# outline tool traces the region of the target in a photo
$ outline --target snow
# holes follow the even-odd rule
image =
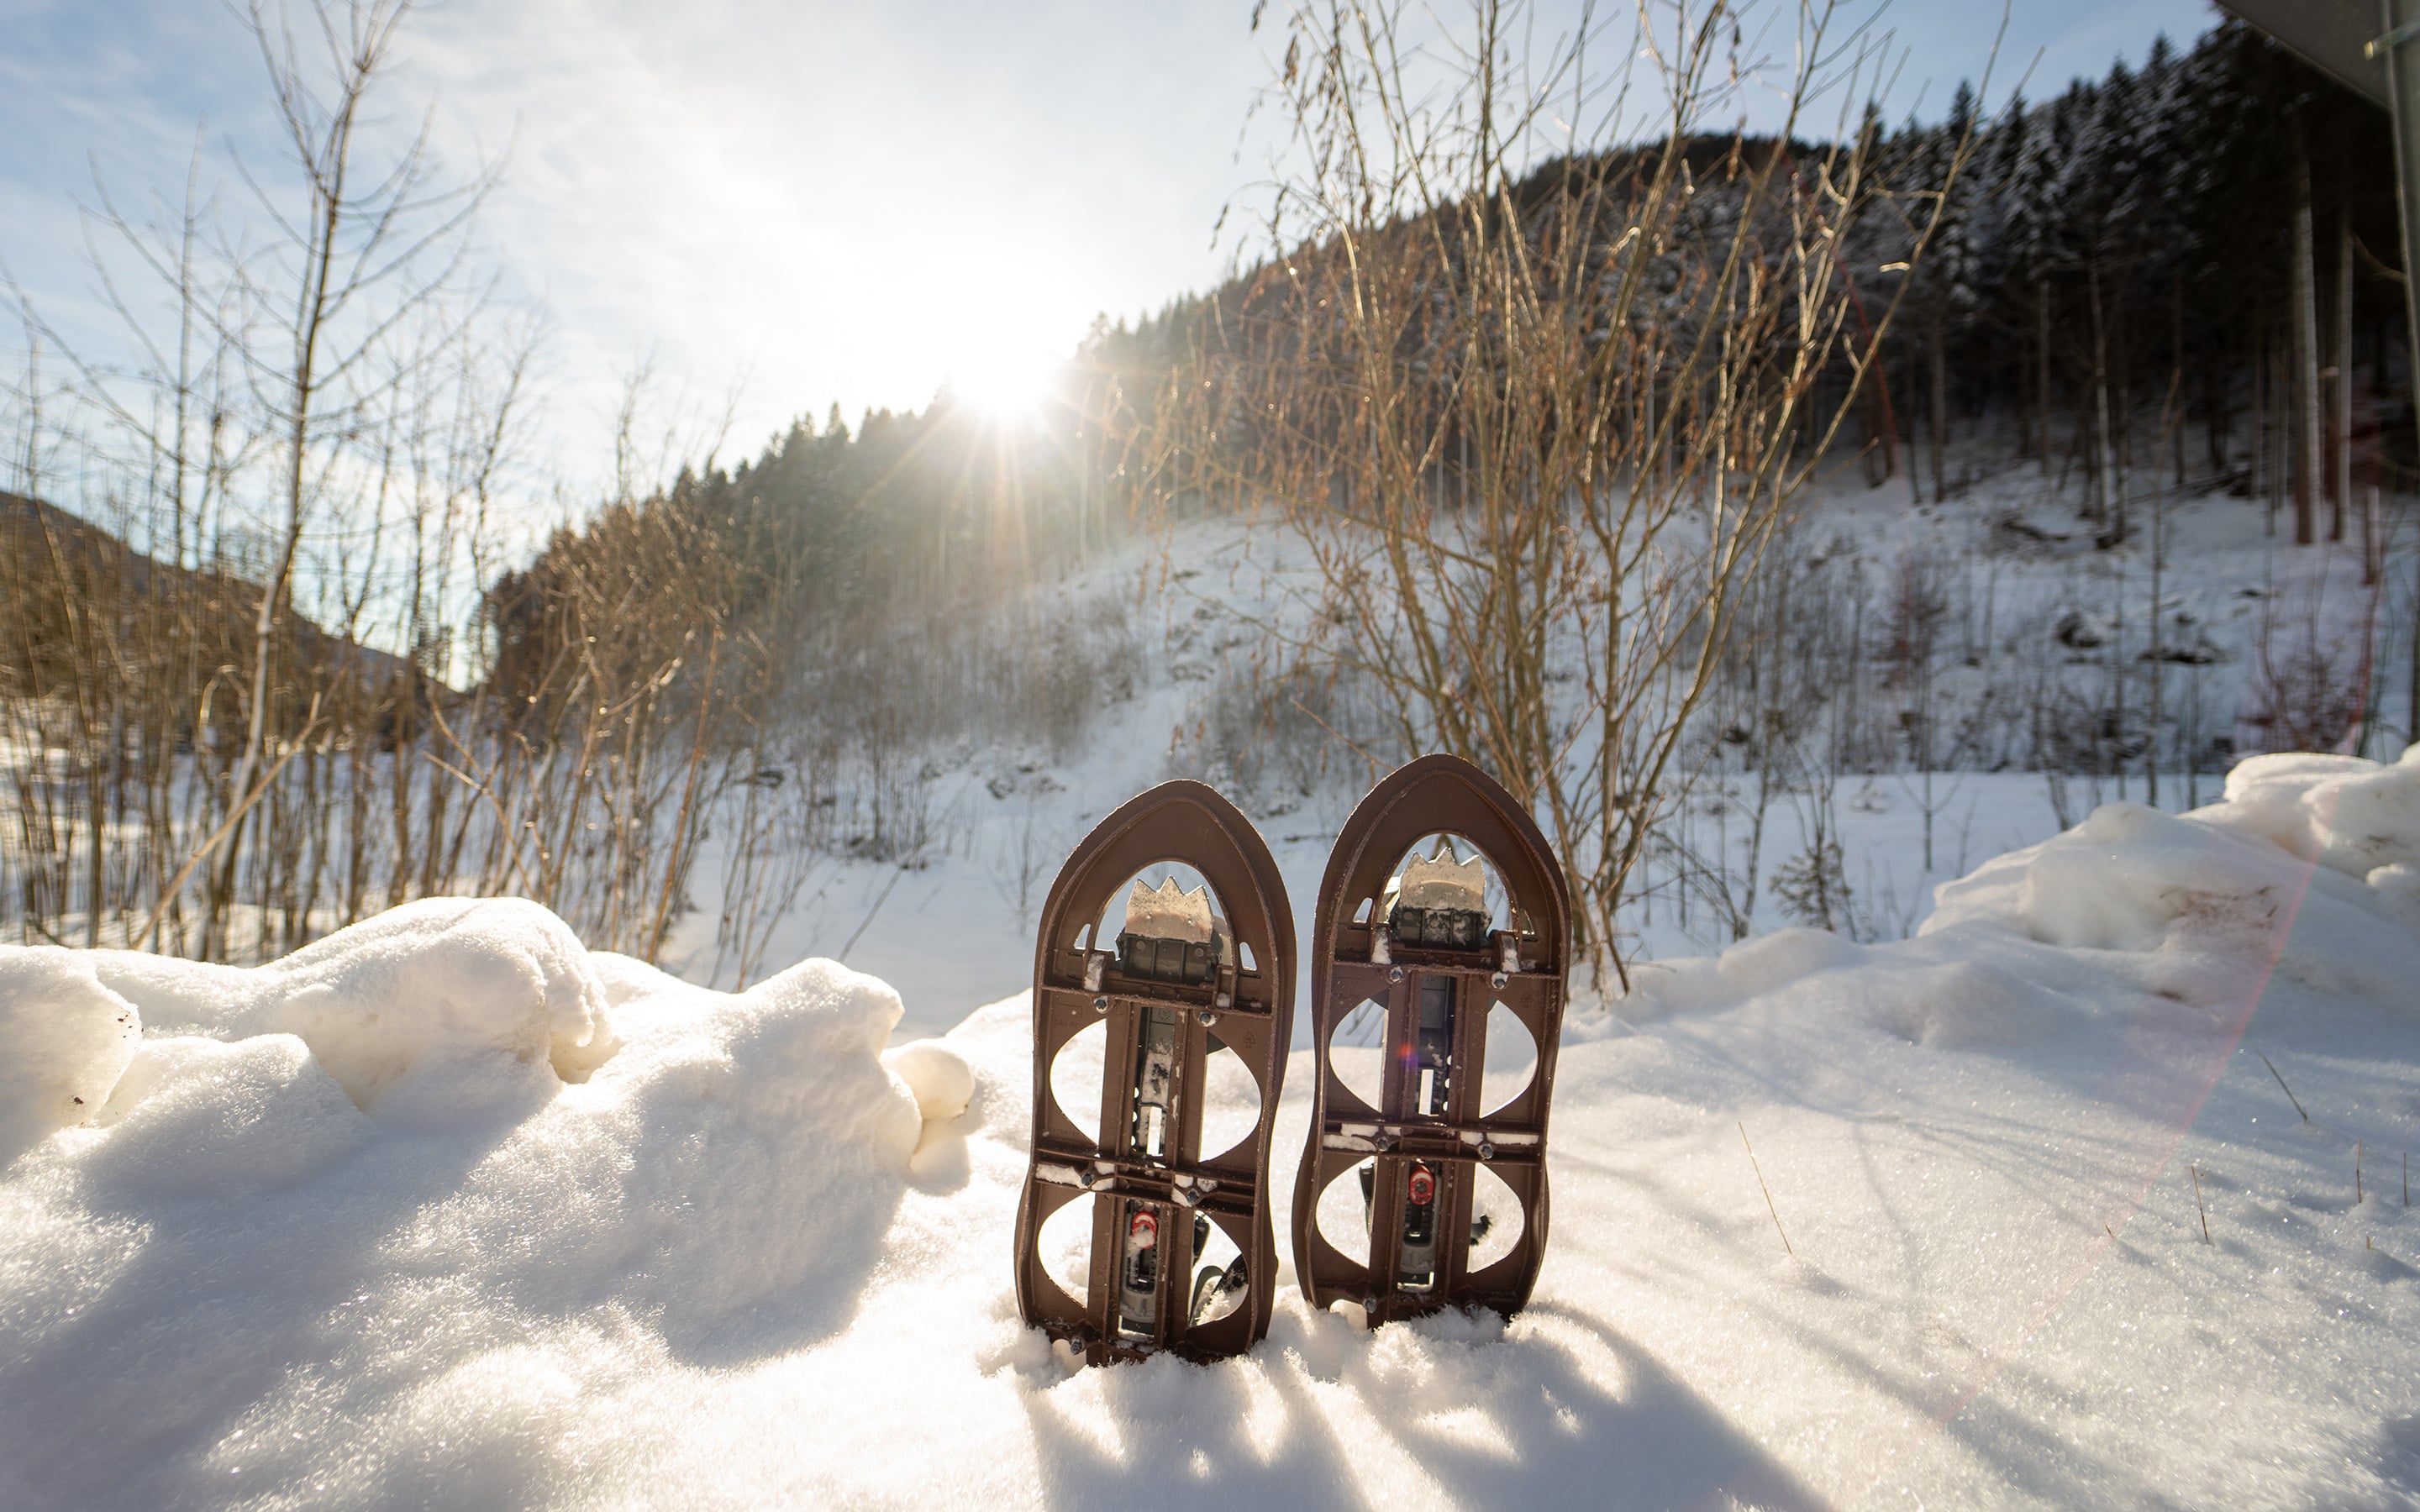
[[[157,1504],[196,1499],[463,1504],[536,1501],[567,1446],[637,1427],[589,1393],[705,1372],[808,1346],[842,1326],[884,1242],[923,1126],[915,1093],[879,1059],[899,1002],[885,985],[825,961],[800,964],[737,995],[691,990],[635,961],[581,951],[560,923],[529,904],[451,904],[400,909],[256,972],[102,952],[60,970],[59,952],[0,952],[12,1022],[90,1013],[110,989],[140,1007],[149,1029],[105,1104],[18,1157],[0,1194],[0,1505]],[[947,1094],[948,1053],[925,1051],[919,1084]],[[599,1065],[608,1004],[625,1039]]]
[[[582,1081],[614,1050],[604,990],[581,942],[558,918],[525,901],[436,898],[409,903],[258,970],[207,965],[116,951],[97,957],[107,981],[142,1002],[145,1024],[156,1032],[237,1040],[274,1034],[294,1034],[357,1105],[370,1109],[407,1081],[435,1107],[477,1091],[464,1083],[524,1077],[542,1061],[562,1080]]]
[[[1710,709],[1707,763],[1667,824],[1667,840],[1722,876],[1752,933],[1796,923],[1774,882],[1823,833],[1838,843],[1854,901],[1835,925],[1863,940],[1911,935],[1929,915],[1934,889],[1988,856],[2048,839],[2111,799],[2146,800],[2142,753],[2153,668],[2164,687],[2158,807],[2179,812],[2212,798],[2236,753],[2290,742],[2304,705],[2368,673],[2377,715],[2368,751],[2394,756],[2410,719],[2404,609],[2420,558],[2420,500],[2397,495],[2385,589],[2364,587],[2353,546],[2285,547],[2262,501],[2189,485],[2161,504],[2160,566],[2154,575],[2149,530],[2104,549],[2076,511],[2082,480],[2059,481],[1982,435],[1952,444],[1951,471],[1969,480],[1950,501],[1915,503],[1904,477],[1869,488],[1853,460],[1816,480],[1782,548],[1806,585],[1792,592],[1838,627],[1861,623],[1869,655],[1843,677],[1796,760],[1769,763],[1714,735],[1747,709]],[[1123,797],[1173,775],[1211,780],[1253,816],[1297,902],[1315,891],[1336,829],[1371,778],[1364,762],[1315,726],[1274,731],[1259,714],[1239,722],[1232,705],[1318,610],[1306,551],[1283,529],[1211,517],[1097,554],[1047,590],[1051,619],[1085,626],[1114,606],[1150,655],[1065,748],[1012,727],[919,753],[927,846],[906,866],[847,856],[828,856],[773,934],[772,961],[835,952],[898,987],[906,1005],[902,1036],[935,1035],[1028,980],[1041,900],[1066,848]],[[1652,856],[1620,923],[1635,960],[1693,957],[1731,944],[1735,926],[1668,856]],[[1902,721],[1917,702],[1885,651],[1895,594],[1913,582],[1938,600],[1925,704],[1937,771],[1919,773]],[[685,979],[715,981],[714,929],[725,903],[719,839],[710,839],[660,960]],[[2155,662],[2148,656],[2154,598],[2164,654],[2192,660]],[[2130,738],[2086,741],[2116,711]]]
[[[65,949],[14,949],[0,956],[0,1160],[60,1127],[83,1122],[104,1103],[126,1072],[142,1028],[133,1007],[100,982],[90,960]]]
[[[2123,803],[1948,884],[1913,937],[1869,944],[1798,928],[1641,970],[1633,995],[1568,1018],[1553,1123],[1554,1231],[1534,1304],[1515,1320],[1449,1315],[1375,1332],[1305,1307],[1283,1271],[1270,1337],[1237,1362],[1080,1369],[1016,1319],[1008,1262],[1032,1073],[1023,995],[977,1011],[943,1037],[884,1049],[902,1003],[881,981],[819,960],[727,995],[580,945],[532,904],[451,900],[404,907],[255,971],[107,951],[0,949],[0,1505],[775,1504],[2395,1505],[2420,1500],[2420,1238],[2400,1186],[2420,1118],[2420,753],[2393,764],[2286,754],[2239,763],[2220,801],[2185,817]],[[1280,1111],[1275,1210],[1282,1214],[1309,1106],[1309,1056],[1295,1054]]]
[[[2255,757],[2239,764],[2228,776],[2225,806],[2216,817],[2268,840],[2295,856],[2353,877],[2370,880],[2381,868],[2420,866],[2420,768],[2408,759],[2386,768],[2350,757],[2291,753]]]

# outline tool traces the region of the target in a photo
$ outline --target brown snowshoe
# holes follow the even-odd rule
[[[1140,795],[1109,816],[1074,850],[1049,893],[1042,917],[1032,995],[1035,1046],[1032,1152],[1016,1226],[1016,1288],[1022,1316],[1101,1364],[1165,1350],[1200,1362],[1238,1354],[1266,1333],[1278,1266],[1268,1193],[1269,1149],[1292,1026],[1295,942],[1289,903],[1272,856],[1249,819],[1207,785],[1174,780]],[[1233,1049],[1260,1087],[1260,1116],[1250,1134],[1221,1152],[1201,1150],[1206,1064],[1220,1049]],[[1107,1028],[1098,1139],[1088,1136],[1053,1094],[1052,1068],[1070,1041],[1095,1023]],[[1094,1198],[1087,1296],[1080,1301],[1049,1273],[1038,1242],[1052,1213],[1086,1196]],[[1127,901],[1126,925],[1114,941],[1096,938],[1116,890],[1148,868],[1171,861],[1193,867],[1208,889],[1136,886]],[[1233,1263],[1196,1265],[1215,1228],[1235,1245]]]
[[[1509,1317],[1528,1301],[1544,1250],[1549,1212],[1545,1161],[1548,1108],[1566,986],[1569,903],[1561,870],[1534,821],[1498,783],[1461,758],[1430,754],[1382,779],[1355,810],[1334,847],[1318,897],[1311,990],[1316,1082],[1311,1131],[1295,1190],[1293,1240],[1298,1284],[1315,1308],[1342,1300],[1363,1304],[1369,1326],[1451,1306],[1486,1306]],[[1501,1004],[1533,1037],[1537,1061],[1527,1088],[1491,1112],[1481,1102],[1489,1016]],[[1384,1023],[1377,1106],[1350,1089],[1331,1062],[1338,1029],[1365,1004],[1364,1021]],[[1323,1193],[1357,1169],[1370,1248],[1366,1264],[1343,1253],[1320,1233],[1316,1214]],[[1516,1201],[1521,1227],[1507,1252],[1474,1270],[1471,1257],[1497,1220],[1474,1211],[1481,1170],[1499,1178]],[[1440,833],[1486,859],[1505,894],[1505,929],[1492,928],[1483,868],[1443,846],[1423,856],[1414,844]]]

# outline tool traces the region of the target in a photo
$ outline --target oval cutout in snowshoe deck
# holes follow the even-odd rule
[[[1372,1165],[1368,1162],[1357,1167],[1346,1167],[1335,1176],[1315,1200],[1313,1231],[1316,1237],[1357,1271],[1366,1272],[1369,1262]],[[1298,1275],[1302,1265],[1298,1255],[1296,1268]]]
[[[1106,1062],[1107,1031],[1104,1025],[1096,1022],[1080,1029],[1067,1041],[1052,1061],[1047,1084],[1058,1109],[1084,1138],[1098,1144],[1101,1088]]]
[[[1468,1240],[1469,1249],[1466,1262],[1466,1273],[1475,1280],[1484,1279],[1484,1273],[1514,1254],[1524,1227],[1523,1208],[1518,1197],[1489,1165],[1475,1165]]]
[[[1228,1159],[1259,1130],[1261,1102],[1258,1082],[1236,1051],[1218,1041],[1214,1030],[1202,1075],[1202,1090],[1199,1147],[1206,1157],[1216,1160]]]
[[[1536,1080],[1536,1043],[1520,1016],[1499,1002],[1490,1002],[1486,1022],[1481,1103],[1483,1118],[1495,1119],[1529,1089]]]
[[[1195,1223],[1194,1273],[1187,1304],[1191,1325],[1198,1327],[1220,1321],[1246,1304],[1252,1289],[1248,1261],[1231,1237],[1222,1229],[1197,1216]]]
[[[1294,1230],[1296,1279],[1311,1304],[1362,1303],[1370,1326],[1450,1306],[1483,1305],[1509,1316],[1528,1301],[1547,1231],[1546,1124],[1568,966],[1569,900],[1561,869],[1534,822],[1503,787],[1463,759],[1433,754],[1408,764],[1378,783],[1354,810],[1329,856],[1311,942],[1314,1109],[1295,1192]],[[1334,1242],[1329,1194],[1347,1180],[1367,1181],[1366,1259]],[[1376,1095],[1344,1082],[1355,1013],[1383,1024]],[[1490,1049],[1512,1062],[1491,1074]]]
[[[1326,1069],[1344,1093],[1374,1113],[1383,1099],[1387,1009],[1383,1000],[1365,1000],[1342,1016],[1329,1035],[1324,1059]],[[1328,1099],[1342,1109],[1355,1105],[1339,1099],[1331,1087]]]
[[[1095,1218],[1095,1199],[1085,1194],[1056,1209],[1037,1230],[1037,1252],[1047,1279],[1060,1288],[1079,1309],[1087,1304]]]

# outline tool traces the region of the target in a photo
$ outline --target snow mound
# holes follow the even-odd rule
[[[2146,991],[2239,1019],[2252,1013],[2274,974],[2333,995],[2358,997],[2420,1019],[2420,1008],[2404,990],[2412,926],[2420,911],[2420,747],[2392,764],[2342,756],[2297,754],[2250,758],[2230,773],[2225,800],[2179,817],[2137,804],[2107,804],[2068,833],[1987,863],[1966,878],[1942,886],[1920,936],[1962,940],[1976,932],[2014,932],[2044,944],[2130,958],[2098,963]]]
[[[692,988],[635,961],[588,957],[557,918],[532,904],[447,902],[402,908],[257,971],[112,953],[0,950],[0,1095],[48,1120],[9,1150],[0,1187],[0,1505],[219,1504],[490,1504],[551,1500],[541,1467],[628,1466],[617,1442],[645,1412],[598,1403],[809,1347],[844,1326],[876,1269],[923,1126],[916,1094],[880,1058],[901,1005],[888,986],[828,961],[806,962],[736,995]],[[946,1101],[951,1054],[907,1057],[933,1096]]]
[[[151,1031],[235,1039],[287,1032],[300,1038],[359,1106],[371,1109],[406,1079],[443,1085],[423,1089],[423,1097],[477,1096],[502,1079],[543,1065],[564,1082],[582,1081],[614,1051],[604,988],[576,935],[550,911],[526,901],[433,898],[404,904],[261,968],[206,967],[126,951],[97,955],[101,980],[136,1003]]]
[[[929,1123],[947,1122],[966,1113],[975,1091],[974,1073],[964,1058],[939,1041],[918,1041],[885,1055],[883,1064],[905,1083],[915,1098],[923,1119]]]
[[[1837,974],[1876,1024],[1929,1044],[2038,1044],[2078,1011],[2074,988],[2102,971],[2118,971],[2148,990],[2187,1002],[2247,1012],[2273,971],[2329,990],[2401,1004],[2410,996],[2396,991],[2399,937],[2420,927],[2420,745],[2391,764],[2348,756],[2295,753],[2250,757],[2229,773],[2224,800],[2180,817],[2137,803],[2104,804],[2075,827],[2044,842],[2006,854],[1935,889],[1935,906],[1916,933],[1960,957],[1952,977],[1928,977],[1918,963],[1939,953],[1917,948],[1888,955],[1817,930],[1784,929],[1737,944],[1717,957],[1644,964],[1634,969],[1635,992],[1619,1006],[1620,1021],[1637,1026],[1670,1013],[1725,1011],[1790,984],[1801,999],[1828,992]],[[1977,933],[2019,937],[2071,952],[2106,952],[2145,958],[2132,963],[2027,956],[2006,969],[1988,966]],[[1605,1026],[1581,1025],[1583,1038]]]
[[[100,982],[89,957],[65,949],[0,947],[0,1161],[48,1131],[95,1119],[130,1063],[141,1030],[139,1016],[132,1005]]]
[[[2197,812],[2197,817],[2261,836],[2299,858],[2315,861],[2347,876],[2363,880],[2385,866],[2420,867],[2420,744],[2414,744],[2391,766],[2354,757],[2302,753],[2258,755],[2238,764],[2227,776],[2225,801]]]
[[[1852,967],[1867,958],[1868,952],[1855,943],[1828,932],[1805,928],[1788,928],[1742,942],[1715,957],[1644,963],[1633,968],[1634,993],[1622,1005],[1628,1019],[1644,1022],[1665,1012],[1699,1011],[1730,1006],[1773,988],[1833,970]]]

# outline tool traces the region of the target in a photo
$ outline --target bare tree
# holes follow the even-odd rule
[[[1595,957],[1621,971],[1613,920],[1686,767],[1683,735],[1712,690],[1753,579],[1811,471],[1854,406],[1896,309],[1852,335],[1841,250],[1873,189],[1867,177],[1868,132],[1849,131],[1867,43],[1836,36],[1828,5],[1781,11],[1796,61],[1784,69],[1785,120],[1773,138],[1701,136],[1701,124],[1757,67],[1762,19],[1726,3],[1646,10],[1617,44],[1593,10],[1543,49],[1527,44],[1546,23],[1517,0],[1477,0],[1450,29],[1409,5],[1326,2],[1295,9],[1277,97],[1292,136],[1265,222],[1275,254],[1257,285],[1212,312],[1161,406],[1160,465],[1171,487],[1270,509],[1315,563],[1309,603],[1268,627],[1379,688],[1399,749],[1448,748],[1486,765],[1554,827]],[[1592,65],[1644,50],[1664,102],[1659,140],[1624,147],[1624,92]],[[1842,110],[1833,146],[1802,158],[1793,144],[1805,112],[1829,88]],[[1907,256],[1920,256],[1945,196],[1934,193]]]
[[[455,295],[471,250],[468,229],[499,172],[492,166],[458,184],[443,183],[431,150],[431,116],[392,161],[374,167],[364,162],[360,133],[365,108],[411,6],[408,0],[308,0],[302,43],[289,16],[251,0],[244,15],[264,63],[301,193],[284,193],[245,168],[245,177],[278,237],[267,250],[236,262],[255,314],[268,333],[244,345],[256,399],[280,434],[282,513],[274,560],[257,607],[245,735],[227,787],[234,810],[214,890],[223,902],[233,890],[246,810],[256,798],[270,722],[278,620],[290,607],[298,558],[313,510],[334,487],[340,490],[348,443],[382,398],[407,385],[413,364],[377,362],[411,323],[457,314]]]

